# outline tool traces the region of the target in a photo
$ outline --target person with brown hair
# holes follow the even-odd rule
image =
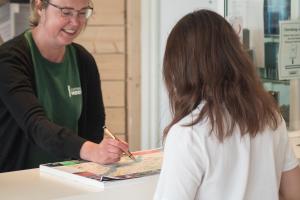
[[[105,123],[105,113],[101,89],[101,84],[96,62],[90,53],[82,46],[73,42],[85,27],[88,20],[93,14],[93,8],[91,0],[31,0],[32,13],[30,21],[31,28],[0,46],[0,172],[34,168],[44,163],[55,162],[72,159],[83,159],[103,164],[107,164],[119,161],[122,154],[128,150],[128,144],[124,141],[103,138],[103,127]]]
[[[289,144],[286,126],[275,101],[264,89],[253,64],[243,47],[237,35],[231,26],[223,17],[212,11],[206,10],[198,10],[183,17],[173,28],[167,40],[163,64],[163,74],[172,113],[172,119],[169,125],[164,129],[164,158],[161,172],[154,199],[159,200],[184,200],[188,199],[219,200],[277,200],[280,196],[284,199],[300,199],[300,173],[299,164]]]

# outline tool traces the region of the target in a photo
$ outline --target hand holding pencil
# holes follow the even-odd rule
[[[128,151],[128,143],[125,142],[118,138],[114,135],[105,127],[103,127],[104,129],[104,133],[109,137],[103,138],[103,140],[98,144],[90,141],[86,141],[82,146],[80,152],[80,158],[86,160],[87,160],[101,164],[111,164],[116,162],[119,161],[124,154],[128,155],[131,159],[135,160],[135,159],[132,154]]]
[[[121,141],[120,139],[113,134],[112,133],[106,126],[103,126],[104,133],[111,138],[115,140]],[[135,158],[129,150],[123,152],[127,155],[127,156],[133,160],[137,160]]]

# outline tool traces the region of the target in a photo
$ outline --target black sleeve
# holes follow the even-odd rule
[[[22,130],[28,140],[39,146],[43,149],[59,157],[68,157],[79,158],[80,149],[82,145],[86,140],[77,136],[71,130],[57,125],[48,120],[44,113],[42,106],[38,102],[34,88],[34,75],[31,57],[29,51],[25,38],[23,36],[22,39],[15,40],[4,45],[0,46],[0,96],[1,100],[6,107],[11,116],[13,117],[17,124]]]
[[[73,44],[76,48],[77,55],[79,67],[80,76],[83,98],[83,103],[82,112],[81,116],[79,120],[79,135],[84,138],[91,141],[98,143],[103,139],[103,127],[105,123],[105,113],[102,94],[100,78],[97,66],[95,61],[92,55],[88,52],[81,46],[78,44]]]

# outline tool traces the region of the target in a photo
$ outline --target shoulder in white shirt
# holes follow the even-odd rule
[[[209,135],[210,129],[210,125],[209,120],[205,120],[193,126],[183,126],[189,123],[199,112],[200,107],[176,124],[170,129],[164,148],[164,157],[162,169],[154,198],[156,200],[186,200],[190,199],[203,200],[274,200],[278,199],[278,195],[281,173],[294,168],[299,164],[288,142],[288,137],[284,120],[275,131],[268,129],[252,138],[248,135],[241,137],[238,128],[234,130],[233,135],[225,139],[223,143],[220,143],[214,134]]]

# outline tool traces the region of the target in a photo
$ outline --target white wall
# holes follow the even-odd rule
[[[159,0],[141,0],[141,14],[142,12],[141,21],[141,148],[144,149],[154,148],[159,146],[159,116],[159,96],[158,89],[160,80],[159,79],[159,73],[160,67],[159,58],[160,54],[159,49],[159,40],[160,27],[159,25],[160,17]]]

